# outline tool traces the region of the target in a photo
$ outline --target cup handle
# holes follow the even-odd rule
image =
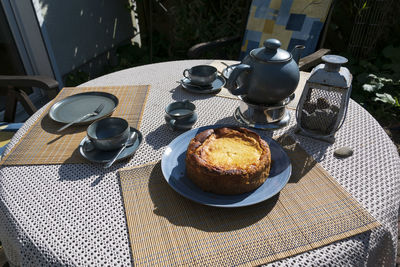
[[[189,75],[186,73],[189,73],[189,69],[185,69],[183,72],[183,76],[186,78],[189,78]]]
[[[176,120],[174,119],[172,119],[168,121],[168,126],[173,130],[175,130],[175,126]]]
[[[94,144],[93,143],[89,138],[83,145],[83,149],[85,152],[89,152],[94,150],[95,148]]]

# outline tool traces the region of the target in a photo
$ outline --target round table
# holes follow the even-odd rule
[[[183,70],[192,66],[202,64],[210,64],[213,60],[185,60],[146,65],[115,72],[90,81],[80,86],[102,86],[151,84],[140,128],[144,138],[143,143],[132,159],[115,164],[106,173],[101,165],[83,164],[3,166],[0,170],[0,238],[10,263],[25,266],[53,266],[62,265],[85,266],[130,266],[132,261],[117,172],[120,168],[138,165],[159,160],[165,148],[179,133],[171,131],[164,123],[164,108],[170,103],[176,100],[189,99],[196,105],[199,118],[194,127],[215,124],[237,124],[233,117],[233,112],[239,104],[238,100],[209,95],[195,95],[181,89],[177,83],[181,77]],[[396,148],[375,119],[359,105],[351,100],[346,121],[336,136],[336,142],[332,145],[297,135],[292,135],[301,146],[311,155],[364,207],[383,225],[378,228],[332,244],[273,263],[274,265],[336,265],[340,266],[379,265],[394,265],[397,246],[397,224],[400,195],[399,178],[400,160]],[[13,138],[5,153],[10,150],[44,110],[45,106],[31,117]],[[338,159],[333,156],[333,150],[343,146],[350,146],[354,151],[354,155],[346,159]],[[295,126],[294,110],[288,127],[273,131],[273,135],[279,135]]]

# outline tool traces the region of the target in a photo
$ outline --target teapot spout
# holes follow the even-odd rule
[[[298,65],[301,56],[302,50],[306,49],[304,45],[296,45],[292,51],[292,56],[293,58],[296,62]]]

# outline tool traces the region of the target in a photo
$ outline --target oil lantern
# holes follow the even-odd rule
[[[324,63],[317,66],[313,69],[306,83],[298,104],[296,111],[297,128],[296,132],[303,135],[333,143],[335,139],[335,134],[343,124],[345,119],[351,92],[352,75],[348,69],[341,66],[349,61],[345,57],[334,55],[328,55],[321,57]]]

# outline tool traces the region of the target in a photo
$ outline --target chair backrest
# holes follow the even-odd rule
[[[21,103],[28,115],[31,115],[38,110],[27,94],[24,89],[33,87],[43,89],[46,91],[47,96],[47,100],[51,100],[58,93],[59,85],[57,81],[52,78],[45,76],[38,76],[22,75],[18,76],[0,75],[0,95],[6,95],[6,104],[3,121],[8,122],[13,122],[15,119],[17,104],[17,100]]]
[[[261,47],[266,39],[275,38],[281,41],[283,49],[290,51],[297,45],[303,45],[306,47],[301,56],[306,56],[314,52],[317,48],[320,36],[334,0],[253,0],[249,10],[247,24],[241,48],[240,59],[243,59],[252,49]]]

